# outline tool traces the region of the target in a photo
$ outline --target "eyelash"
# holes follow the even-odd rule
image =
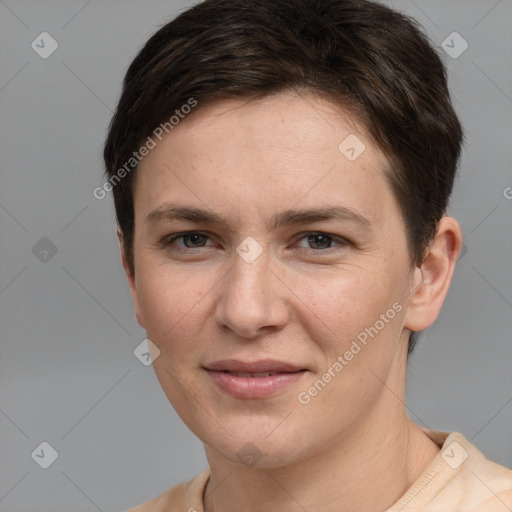
[[[193,235],[199,235],[208,239],[211,240],[208,235],[200,231],[189,231],[167,236],[161,240],[160,244],[163,248],[176,250],[180,252],[190,253],[193,252],[198,252],[197,249],[202,249],[206,246],[201,246],[196,248],[180,247],[175,248],[171,247],[172,243],[179,239],[183,239],[183,237]],[[331,243],[336,243],[342,248],[350,245],[350,242],[344,238],[320,231],[311,231],[303,234],[297,241],[300,241],[309,237],[321,235],[328,238]],[[329,253],[337,247],[328,247],[323,249],[303,248],[307,251],[311,251],[315,253]]]

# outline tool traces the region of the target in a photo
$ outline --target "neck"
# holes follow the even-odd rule
[[[289,512],[300,510],[321,510],[325,512],[333,512],[341,510],[345,512],[381,512],[391,507],[423,472],[439,451],[439,447],[417,426],[408,420],[403,406],[393,411],[389,409],[375,410],[373,414],[331,443],[313,457],[287,466],[266,469],[246,468],[227,460],[218,453],[206,448],[212,476],[205,494],[205,512],[232,512],[242,510],[249,512],[265,509]],[[387,418],[384,426],[381,418]]]

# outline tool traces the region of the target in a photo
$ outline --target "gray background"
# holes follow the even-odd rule
[[[187,430],[168,403],[151,369],[134,357],[133,350],[146,336],[135,320],[118,253],[113,207],[110,196],[100,202],[91,193],[102,181],[102,145],[127,66],[150,34],[191,2],[96,0],[56,1],[0,0],[0,224],[2,240],[0,258],[0,512],[120,511],[156,495],[179,482],[192,478],[207,465],[201,443]],[[469,48],[456,59],[439,49],[448,68],[454,103],[468,136],[450,212],[462,226],[467,251],[458,264],[445,306],[435,325],[423,334],[410,362],[407,405],[412,419],[431,428],[462,433],[490,458],[512,467],[512,271],[512,199],[511,145],[512,134],[512,0],[405,1],[387,2],[414,17],[422,24],[438,47],[455,30],[469,43]],[[31,42],[45,30],[60,44],[53,55],[44,60],[31,47]],[[58,451],[58,459],[44,471],[30,455],[45,440]],[[48,241],[36,243],[46,236],[58,251],[53,255]]]

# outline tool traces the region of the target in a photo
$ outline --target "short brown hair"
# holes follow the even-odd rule
[[[414,20],[377,2],[361,0],[206,0],[187,10],[157,31],[147,42],[130,65],[124,80],[122,94],[109,128],[104,154],[107,175],[111,179],[120,168],[130,162],[129,171],[112,187],[118,223],[124,237],[124,248],[130,268],[134,271],[133,249],[134,223],[133,188],[135,183],[136,167],[132,154],[153,131],[191,98],[198,102],[196,109],[218,99],[259,97],[283,91],[301,90],[327,98],[348,111],[363,125],[390,162],[385,174],[400,207],[404,219],[411,265],[419,265],[448,205],[463,141],[463,130],[451,104],[444,65],[421,28]]]

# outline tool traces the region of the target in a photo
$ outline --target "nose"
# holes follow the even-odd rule
[[[287,298],[287,289],[283,282],[269,266],[269,255],[264,251],[257,260],[250,263],[235,255],[232,268],[222,281],[224,285],[220,292],[220,299],[216,306],[216,322],[224,329],[228,329],[242,338],[253,339],[265,333],[280,329],[287,324],[289,317],[289,306]]]

